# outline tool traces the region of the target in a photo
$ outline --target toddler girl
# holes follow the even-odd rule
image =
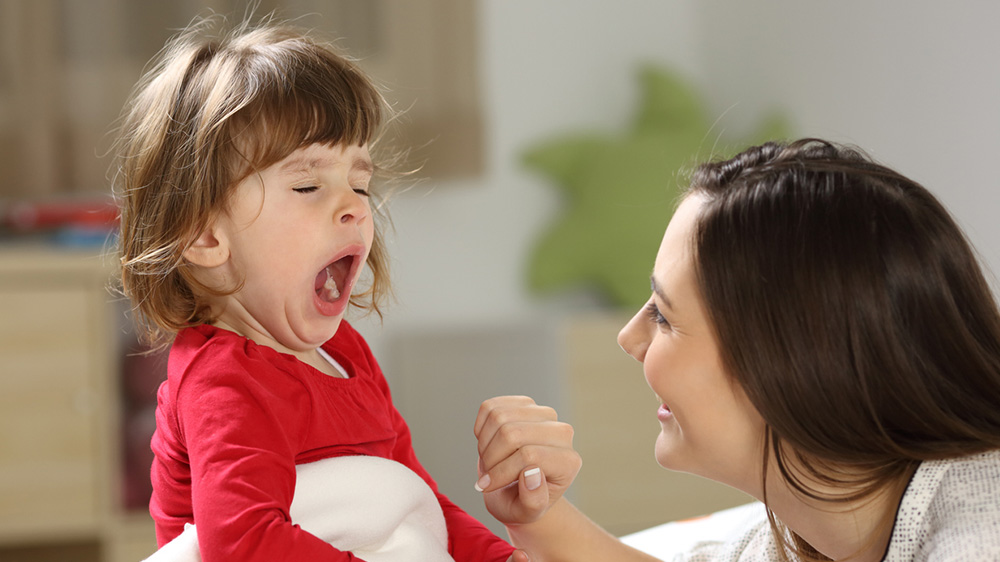
[[[448,500],[416,459],[406,423],[393,406],[385,379],[363,338],[342,318],[351,304],[376,311],[388,288],[386,259],[371,182],[379,169],[368,151],[389,112],[380,92],[350,60],[302,32],[278,24],[244,25],[221,37],[209,37],[210,21],[190,27],[169,43],[130,99],[122,129],[116,186],[121,204],[121,283],[151,341],[171,345],[167,378],[158,392],[150,509],[161,548],[186,531],[184,540],[159,553],[199,548],[202,560],[506,560],[514,549]],[[298,521],[292,499],[312,501],[299,510],[311,525]],[[355,291],[365,265],[371,280],[366,291]]]

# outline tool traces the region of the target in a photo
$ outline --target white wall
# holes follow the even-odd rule
[[[624,0],[613,4],[592,0],[480,0],[480,69],[486,128],[486,173],[479,179],[449,182],[428,181],[393,199],[389,207],[397,233],[391,246],[393,281],[400,301],[391,308],[383,326],[359,321],[359,325],[378,352],[383,335],[392,331],[459,324],[487,325],[515,321],[565,308],[557,299],[540,299],[525,292],[527,256],[541,228],[558,213],[558,192],[545,179],[522,168],[518,159],[528,146],[555,135],[578,130],[621,131],[631,116],[637,96],[636,67],[641,61],[655,61],[693,75],[700,69],[695,61],[693,15],[690,1]]]
[[[613,3],[595,0],[479,0],[481,77],[487,137],[487,171],[481,178],[451,182],[429,181],[391,201],[391,211],[397,231],[391,250],[399,303],[390,310],[384,327],[361,324],[378,346],[379,332],[458,323],[490,324],[563,310],[565,302],[526,294],[524,267],[536,235],[558,213],[558,191],[543,178],[520,167],[519,156],[526,147],[557,134],[583,130],[622,131],[637,102],[635,70],[640,62],[653,61],[681,71],[703,90],[720,130],[740,132],[752,126],[765,110],[776,109],[792,119],[795,134],[821,136],[858,144],[935,191],[964,224],[993,269],[1000,270],[1000,226],[994,217],[1000,197],[992,163],[1000,148],[1000,32],[1000,3],[989,0],[963,0],[947,3],[904,0],[809,2],[794,0],[625,0]]]
[[[1000,2],[989,0],[961,0],[950,2],[901,0],[814,2],[790,0],[711,0],[701,4],[696,25],[708,95],[717,111],[738,103],[749,111],[736,113],[740,118],[766,107],[779,107],[795,120],[797,134],[820,136],[854,143],[872,151],[877,158],[930,188],[957,216],[995,272],[1000,272],[1000,225],[996,219],[1000,204],[1000,185],[994,164],[1000,151],[1000,37]]]

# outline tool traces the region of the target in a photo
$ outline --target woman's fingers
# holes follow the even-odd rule
[[[524,477],[524,473],[534,468],[540,468],[545,476],[543,480],[563,490],[570,485],[582,466],[581,457],[575,450],[563,447],[533,446],[524,447],[490,467],[480,477],[476,485],[477,490],[489,492],[506,487]],[[528,488],[532,490],[538,481],[529,479],[535,475],[529,472]]]
[[[521,396],[497,397],[484,402],[479,411],[474,429],[478,442],[479,457],[477,489],[482,492],[488,509],[497,519],[505,523],[525,523],[537,520],[564,493],[578,473],[582,464],[580,456],[572,447],[573,429],[570,425],[559,421],[553,409],[537,405],[529,398]]]
[[[535,521],[546,512],[550,504],[550,492],[543,471],[538,467],[533,467],[522,471],[515,485],[484,494],[487,510],[501,521],[508,524],[513,523],[523,524]]]
[[[557,420],[557,414],[554,409],[536,404],[531,398],[523,396],[502,396],[485,401],[480,407],[474,427],[474,433],[481,442],[488,442],[499,429],[511,423],[522,422],[534,422],[553,421]]]
[[[567,424],[558,422],[544,422],[533,424],[520,425],[498,431],[491,442],[481,449],[479,461],[479,481],[477,488],[492,490],[512,483],[526,467],[541,466],[550,477],[556,476],[560,481],[572,481],[580,467],[579,455],[572,447],[573,428]]]
[[[495,409],[503,409],[512,407],[531,406],[535,405],[534,400],[526,396],[501,396],[488,399],[482,403],[478,412],[474,427],[474,433],[478,436],[487,419]]]
[[[529,558],[526,552],[522,550],[517,550],[509,557],[507,562],[529,562]]]
[[[558,423],[555,409],[536,405],[531,398],[522,396],[504,396],[485,401],[480,408],[474,428],[481,460],[480,471],[486,471],[498,460],[507,456],[522,444],[571,445],[572,428],[562,423],[563,427],[546,425],[552,423]],[[564,440],[568,434],[569,441]]]

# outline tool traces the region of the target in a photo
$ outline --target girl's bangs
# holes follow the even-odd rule
[[[361,145],[374,141],[383,120],[385,103],[380,94],[368,83],[352,72],[331,73],[328,68],[325,73],[298,77],[298,84],[277,84],[268,92],[260,92],[246,106],[231,117],[231,139],[241,162],[234,162],[237,181],[256,171],[263,169],[283,159],[296,149],[318,143],[332,145],[342,144]]]

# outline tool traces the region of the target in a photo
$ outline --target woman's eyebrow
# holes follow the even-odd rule
[[[667,296],[659,285],[655,277],[656,276],[650,276],[651,286],[652,291],[659,297],[664,304],[667,309],[673,310],[672,303],[668,296]]]

